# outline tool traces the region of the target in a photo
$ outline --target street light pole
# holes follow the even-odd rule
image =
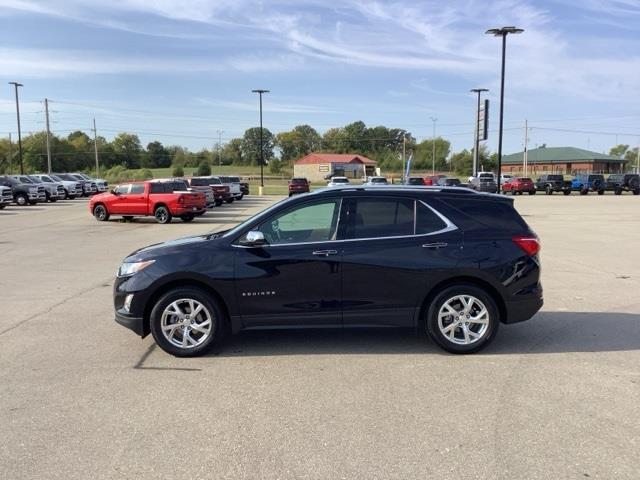
[[[252,93],[258,93],[259,97],[259,105],[260,127],[260,174],[261,178],[260,189],[260,194],[263,195],[264,183],[264,178],[263,173],[264,161],[263,138],[263,133],[262,110],[262,95],[265,93],[269,93],[269,90],[260,89],[252,90]]]
[[[430,117],[433,123],[433,127],[432,148],[432,176],[435,176],[435,154],[436,150],[435,145],[436,130],[436,126],[437,118],[433,117]]]
[[[475,88],[470,90],[470,92],[477,93],[477,100],[476,123],[476,127],[474,131],[474,151],[472,171],[472,176],[477,176],[477,168],[479,161],[479,149],[480,135],[479,126],[480,116],[481,94],[483,92],[488,92],[489,90],[485,88]],[[485,119],[486,122],[486,116]]]
[[[497,192],[500,193],[501,186],[500,184],[501,176],[502,154],[503,124],[504,96],[505,63],[506,51],[506,38],[508,34],[520,34],[525,30],[512,26],[508,26],[506,27],[490,29],[485,32],[487,34],[491,34],[498,37],[502,37],[502,53],[501,76],[500,103],[499,124],[498,147],[498,163],[497,186]]]
[[[15,89],[16,109],[17,118],[18,136],[19,151],[20,173],[24,175],[23,154],[22,150],[21,133],[20,119],[19,104],[18,91],[18,87],[22,87],[23,85],[17,82],[10,82],[8,83],[14,85]]]

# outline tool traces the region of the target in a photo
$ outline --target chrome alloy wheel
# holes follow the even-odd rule
[[[488,330],[489,326],[489,313],[484,303],[477,298],[471,295],[459,295],[446,300],[438,312],[438,326],[443,336],[449,341],[455,344],[462,345],[470,345],[475,343],[484,337]]]
[[[213,319],[211,314],[207,308],[201,303],[196,300],[187,298],[183,298],[175,301],[168,305],[162,313],[161,322],[161,330],[166,340],[176,347],[183,349],[189,349],[194,348],[202,344],[212,334],[213,326]]]

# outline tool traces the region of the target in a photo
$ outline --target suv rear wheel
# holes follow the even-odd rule
[[[448,352],[459,354],[474,353],[486,347],[494,338],[498,330],[499,324],[498,311],[495,302],[487,292],[474,285],[462,284],[449,287],[440,292],[431,303],[427,311],[426,326],[428,335],[440,346]]]
[[[150,313],[150,326],[151,332],[158,346],[166,352],[176,356],[183,357],[197,356],[203,354],[217,342],[223,338],[225,330],[225,318],[222,310],[215,300],[198,288],[187,287],[174,289],[164,294],[157,302]]]

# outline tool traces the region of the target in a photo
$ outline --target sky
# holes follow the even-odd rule
[[[13,81],[20,82],[22,133],[44,130],[44,97],[50,100],[51,131],[59,135],[91,128],[94,116],[99,134],[109,138],[123,131],[137,133],[144,144],[154,139],[199,150],[242,135],[245,129],[258,125],[258,99],[251,89],[270,89],[264,97],[264,126],[275,133],[306,123],[321,131],[362,119],[366,124],[408,129],[419,141],[435,134],[450,140],[454,151],[472,147],[476,102],[470,88],[489,88],[490,130],[486,146],[497,150],[501,39],[483,33],[489,28],[513,25],[525,29],[524,34],[508,36],[506,58],[504,153],[522,150],[526,119],[529,126],[529,146],[573,146],[606,153],[615,143],[640,144],[640,38],[636,27],[640,19],[640,0],[453,0],[449,1],[285,0],[116,0],[0,0],[0,137],[17,134]]]

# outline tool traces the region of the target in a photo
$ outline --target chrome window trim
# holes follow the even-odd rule
[[[413,235],[362,238],[348,239],[333,240],[309,242],[300,242],[262,245],[260,248],[294,246],[319,244],[353,242],[377,240],[383,240],[409,238],[418,238],[431,236],[451,232],[459,229],[458,227],[446,217],[422,200],[417,200],[428,208],[440,218],[445,224],[445,228],[436,231],[423,234],[415,234],[415,225]],[[231,244],[232,247],[241,248],[258,248],[256,247]],[[416,221],[417,207],[416,201],[414,199],[414,206],[415,210],[414,217],[414,226]],[[342,206],[342,198],[340,204]],[[341,222],[339,218],[338,223]]]

